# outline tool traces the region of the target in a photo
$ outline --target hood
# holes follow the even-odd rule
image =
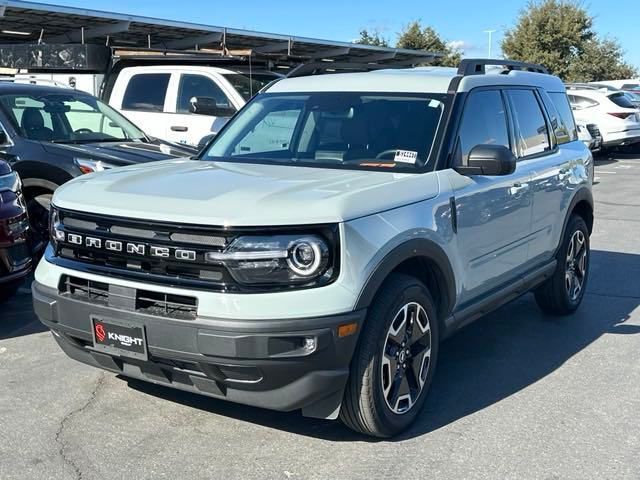
[[[224,226],[296,225],[340,222],[394,208],[436,196],[438,192],[438,179],[435,173],[418,174],[251,164],[203,161],[181,159],[145,165],[138,165],[81,176],[65,184],[56,191],[53,201],[58,207],[101,214],[168,222]]]
[[[43,148],[47,151],[54,154],[96,160],[100,160],[115,166],[122,166],[194,155],[195,150],[187,148],[181,148],[176,145],[158,141],[149,143],[138,141],[124,141],[122,142],[102,142],[75,144],[49,143],[42,143]]]

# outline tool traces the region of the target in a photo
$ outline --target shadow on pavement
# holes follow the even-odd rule
[[[398,441],[422,435],[438,429],[483,409],[508,397],[547,376],[576,354],[605,334],[627,335],[640,333],[640,325],[624,324],[640,303],[640,255],[600,251],[592,251],[590,285],[581,308],[571,316],[562,318],[546,317],[537,307],[530,294],[502,308],[469,326],[445,342],[441,346],[438,370],[424,409],[412,428],[392,441]],[[233,404],[142,382],[129,380],[129,385],[139,391],[206,411],[298,434],[336,441],[380,441],[355,434],[337,422],[304,418],[298,413],[281,413]]]
[[[24,281],[16,295],[4,303],[0,304],[0,340],[43,332],[47,329],[37,318],[32,309],[32,301],[30,291],[31,277],[28,280]]]

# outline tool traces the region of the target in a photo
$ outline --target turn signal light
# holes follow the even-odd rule
[[[355,334],[357,330],[358,326],[358,324],[354,322],[354,323],[345,324],[338,327],[338,337],[342,338],[345,337]]]

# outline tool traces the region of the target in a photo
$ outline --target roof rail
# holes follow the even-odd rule
[[[546,74],[550,73],[543,65],[515,61],[502,59],[462,59],[458,68],[458,75],[466,76],[471,75],[480,75],[486,73],[486,66],[504,66],[508,71],[515,70],[519,70]]]
[[[292,78],[315,75],[326,73],[352,73],[367,72],[375,70],[386,69],[408,68],[410,65],[377,64],[346,62],[312,62],[302,64],[292,69],[286,76],[286,78]]]

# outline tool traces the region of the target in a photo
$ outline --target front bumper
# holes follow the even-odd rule
[[[282,411],[302,409],[303,415],[324,418],[336,418],[349,372],[349,366],[357,341],[357,333],[340,339],[337,333],[338,326],[356,322],[360,331],[366,310],[325,317],[278,320],[235,320],[210,318],[178,319],[139,313],[109,305],[99,305],[76,299],[34,281],[32,289],[34,309],[42,323],[51,329],[57,342],[70,358],[126,376],[244,404]],[[142,325],[146,334],[148,353],[147,361],[102,353],[94,349],[90,315]],[[316,348],[311,354],[300,347],[306,338],[315,338]]]

